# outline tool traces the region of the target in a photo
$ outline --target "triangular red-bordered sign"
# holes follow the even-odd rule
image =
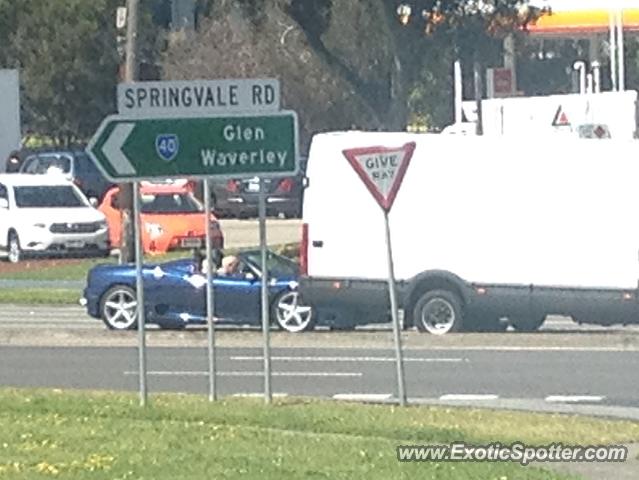
[[[393,148],[377,146],[349,149],[343,151],[344,155],[380,206],[386,212],[390,211],[416,147],[416,142],[409,142],[402,146]]]
[[[569,126],[571,125],[570,121],[567,114],[566,113],[563,109],[564,108],[560,105],[557,110],[553,120],[552,125],[556,127]]]

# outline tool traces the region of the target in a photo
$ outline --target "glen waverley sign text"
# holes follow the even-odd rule
[[[123,83],[118,85],[118,111],[120,115],[153,116],[174,116],[186,114],[213,115],[236,113],[245,113],[274,112],[280,110],[280,91],[278,79],[245,79],[229,80],[218,80],[175,81]]]

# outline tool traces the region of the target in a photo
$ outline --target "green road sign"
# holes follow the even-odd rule
[[[297,132],[297,118],[294,111],[283,111],[271,114],[244,116],[198,117],[181,116],[162,118],[143,118],[114,115],[105,119],[89,144],[87,151],[94,161],[109,179],[116,182],[146,179],[161,179],[175,177],[237,177],[256,176],[267,177],[296,174],[298,169]]]

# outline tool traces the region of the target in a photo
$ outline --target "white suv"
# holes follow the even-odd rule
[[[10,262],[17,263],[24,254],[47,253],[70,253],[89,252],[108,256],[110,249],[107,225],[104,215],[93,207],[82,193],[71,181],[57,175],[0,174],[0,254],[4,254]]]

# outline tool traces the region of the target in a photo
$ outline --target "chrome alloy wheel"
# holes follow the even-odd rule
[[[299,304],[299,293],[295,291],[289,291],[284,293],[277,299],[274,310],[277,323],[281,328],[289,332],[294,333],[300,332],[309,329],[312,325],[313,316],[312,307]]]
[[[137,301],[135,293],[130,287],[124,286],[116,286],[109,290],[103,298],[101,311],[103,320],[109,329],[120,330],[125,330],[135,328],[137,321]]]

